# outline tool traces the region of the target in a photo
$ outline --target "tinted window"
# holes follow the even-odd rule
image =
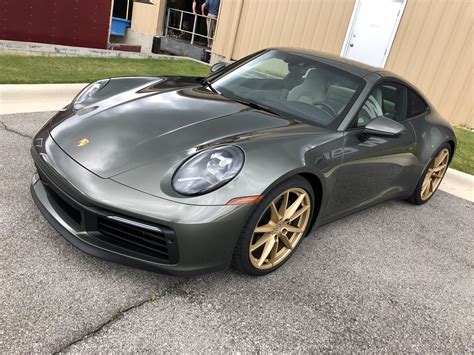
[[[407,116],[408,118],[416,116],[423,113],[427,111],[427,107],[428,107],[425,101],[417,94],[411,90],[408,89],[408,99]]]
[[[389,118],[399,121],[403,120],[405,116],[405,87],[397,83],[385,83],[376,87],[366,101],[359,112],[354,127],[363,127],[375,118],[383,116]]]

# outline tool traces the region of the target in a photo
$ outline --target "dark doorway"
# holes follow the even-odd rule
[[[132,18],[133,6],[133,0],[116,0],[114,1],[113,12],[113,17],[115,17],[129,20]]]

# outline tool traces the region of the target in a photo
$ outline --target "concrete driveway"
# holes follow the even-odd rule
[[[444,352],[474,352],[473,254],[474,205],[470,202],[440,191],[427,205],[416,207],[402,201],[391,201],[320,228],[304,241],[296,256],[277,272],[264,278],[251,278],[229,271],[189,279],[169,277],[113,264],[84,254],[60,237],[43,218],[30,198],[29,185],[34,168],[29,155],[31,136],[50,117],[52,113],[0,115],[0,186],[1,288],[0,352],[65,351],[166,351],[170,352],[225,351],[309,351]]]

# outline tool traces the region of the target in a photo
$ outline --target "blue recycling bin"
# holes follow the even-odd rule
[[[115,17],[112,17],[111,28],[111,35],[119,36],[121,37],[125,36],[126,30],[126,28],[130,28],[131,26],[131,21],[129,20],[124,19]]]

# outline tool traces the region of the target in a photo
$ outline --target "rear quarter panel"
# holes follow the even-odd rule
[[[416,136],[416,154],[420,162],[419,169],[420,167],[419,175],[423,172],[430,161],[437,152],[441,146],[449,142],[452,146],[453,150],[451,156],[451,160],[454,155],[457,141],[454,130],[451,124],[440,115],[435,109],[431,108],[428,114],[413,118],[410,122],[414,128]]]

